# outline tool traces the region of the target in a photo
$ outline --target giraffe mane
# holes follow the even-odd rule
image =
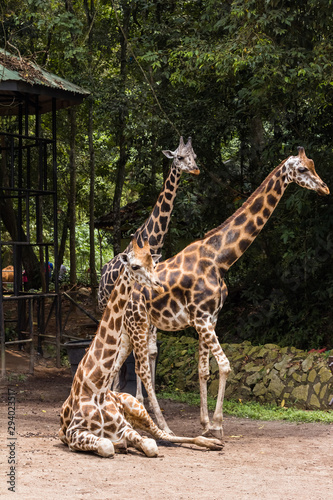
[[[204,235],[203,239],[211,236],[220,231],[224,227],[231,222],[231,220],[235,218],[245,208],[251,204],[253,200],[259,193],[263,191],[264,187],[275,174],[277,170],[281,168],[289,158],[289,156],[279,164],[265,179],[260,185],[244,202],[238,209],[219,226],[210,230]]]

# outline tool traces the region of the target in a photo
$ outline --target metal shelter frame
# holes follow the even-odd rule
[[[58,109],[81,103],[88,92],[66,81],[46,72],[33,64],[0,51],[0,208],[3,212],[0,216],[0,269],[3,270],[3,257],[5,250],[9,253],[14,270],[13,282],[9,290],[0,273],[0,325],[1,347],[1,378],[6,376],[6,363],[5,354],[6,346],[14,344],[30,344],[30,358],[29,373],[34,372],[35,345],[40,353],[44,342],[53,343],[56,347],[56,365],[60,368],[61,316],[61,301],[58,278],[59,265],[58,261],[57,180],[56,113]],[[41,284],[41,289],[35,290],[30,287],[32,280],[28,273],[23,277],[26,272],[27,252],[33,253],[38,266],[33,269],[34,275]],[[41,113],[51,112],[51,134],[44,133],[41,124]],[[6,340],[6,331],[11,323],[15,323],[19,340]],[[54,314],[56,335],[47,335],[47,325]],[[5,315],[9,303],[16,305],[16,314],[13,318]],[[51,257],[54,263],[54,280],[51,282],[48,264]],[[53,225],[45,230],[45,213]]]

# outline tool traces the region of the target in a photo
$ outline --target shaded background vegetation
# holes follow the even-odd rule
[[[34,61],[46,69],[91,91],[91,97],[71,115],[68,111],[61,111],[58,118],[59,218],[60,231],[66,223],[71,198],[70,174],[74,161],[76,170],[76,227],[90,224],[89,199],[91,187],[94,193],[93,217],[97,217],[139,198],[143,199],[148,212],[140,214],[129,234],[142,223],[155,201],[169,167],[161,153],[161,149],[176,149],[180,135],[191,136],[201,172],[200,178],[182,177],[165,251],[167,256],[222,222],[236,209],[282,159],[297,152],[296,147],[301,144],[315,163],[319,174],[332,189],[333,19],[332,0],[305,0],[301,2],[274,0],[175,1],[171,0],[2,0],[0,8],[1,22],[0,31],[1,47]],[[218,333],[223,342],[250,340],[254,343],[272,342],[304,348],[333,347],[332,308],[333,286],[332,251],[332,202],[330,196],[324,199],[292,185],[260,236],[230,271],[227,278],[230,295],[219,318]],[[94,259],[89,261],[87,232],[76,231],[76,252],[81,267],[94,267]],[[101,235],[106,248],[120,249],[120,229],[115,227],[115,233]],[[74,158],[70,140],[73,118],[76,124]]]

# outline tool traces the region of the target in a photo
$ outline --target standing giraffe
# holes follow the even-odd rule
[[[180,137],[179,147],[173,152],[169,150],[162,151],[165,156],[173,160],[169,173],[150,216],[134,234],[139,245],[142,246],[144,237],[148,239],[152,254],[156,254],[161,251],[168,230],[177,190],[179,185],[181,174],[183,171],[197,176],[200,172],[196,164],[196,155],[193,150],[191,138],[188,138],[188,143],[184,144],[183,137]],[[121,255],[129,253],[132,247],[131,242],[122,253],[116,256],[103,266],[98,293],[98,301],[100,310],[104,311],[106,305],[119,273],[122,268]]]
[[[150,246],[152,254],[158,254],[163,247],[166,234],[167,234],[173,209],[174,203],[182,172],[198,175],[200,172],[196,164],[196,155],[193,150],[191,138],[189,137],[186,145],[181,136],[179,145],[176,151],[164,150],[163,153],[166,157],[173,160],[168,176],[165,181],[156,203],[149,217],[135,233],[138,244],[142,246],[143,238],[147,238]],[[106,305],[119,273],[122,268],[121,255],[126,254],[132,249],[131,242],[122,253],[117,255],[104,266],[102,270],[98,293],[98,302],[100,311],[104,311]],[[149,337],[150,365],[152,376],[152,382],[155,386],[155,366],[157,354],[157,337],[156,328],[151,327]],[[137,377],[137,391],[136,396],[143,403],[143,398],[141,382]],[[115,385],[118,386],[118,379]]]
[[[303,147],[298,147],[298,156],[290,156],[274,169],[257,189],[239,209],[221,225],[210,231],[201,239],[189,245],[175,256],[157,265],[155,271],[164,288],[164,293],[159,295],[145,287],[135,286],[125,312],[120,354],[116,362],[117,372],[130,351],[134,349],[136,360],[136,372],[140,377],[146,389],[159,426],[168,432],[170,431],[160,410],[151,382],[149,367],[147,339],[149,323],[164,331],[177,331],[190,326],[195,328],[199,337],[199,376],[201,400],[200,420],[205,433],[210,433],[222,439],[223,402],[226,382],[230,369],[230,364],[221,347],[215,332],[217,318],[227,296],[227,289],[224,279],[226,272],[243,254],[261,231],[283,195],[289,183],[294,182],[321,195],[329,194],[329,189],[316,173],[313,160],[307,158]],[[209,376],[209,353],[210,349],[219,366],[219,387],[217,401],[212,423],[210,424],[207,407],[207,383]]]
[[[158,450],[155,440],[141,436],[132,426],[133,425],[149,433],[158,439],[162,439],[178,443],[190,443],[220,451],[222,445],[219,441],[202,437],[192,438],[170,436],[156,426],[141,403],[129,394],[115,394],[109,389],[115,361],[118,355],[123,316],[129,296],[135,282],[153,289],[159,294],[164,291],[154,272],[154,264],[147,239],[143,244],[143,248],[139,247],[137,241],[132,239],[132,251],[121,256],[123,268],[115,284],[94,339],[89,349],[80,363],[74,377],[70,394],[62,407],[59,437],[71,450],[92,451],[103,457],[113,456],[117,445],[122,447],[133,446],[150,457],[157,456]]]

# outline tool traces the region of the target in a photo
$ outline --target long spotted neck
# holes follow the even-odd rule
[[[136,231],[135,235],[140,246],[142,246],[144,238],[148,238],[148,240],[152,253],[157,253],[162,249],[166,235],[168,231],[171,216],[177,191],[181,176],[181,171],[173,162],[168,175],[165,181],[156,203],[149,217],[141,227]]]
[[[113,289],[93,341],[89,349],[82,360],[79,366],[75,376],[81,383],[86,391],[91,391],[95,394],[105,392],[110,386],[110,381],[114,374],[112,370],[119,352],[120,340],[124,310],[133,287],[134,281],[130,278],[125,269],[119,276]]]
[[[239,209],[220,226],[207,233],[202,241],[208,248],[213,247],[215,254],[215,259],[221,269],[223,275],[243,254],[255,239],[266,223],[276,207],[284,193],[286,188],[290,181],[286,173],[285,160],[270,173],[260,186],[257,189],[243,204]]]

